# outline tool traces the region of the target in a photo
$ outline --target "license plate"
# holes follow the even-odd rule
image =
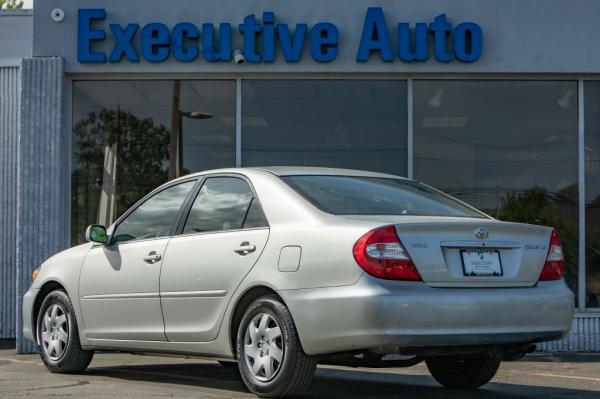
[[[472,277],[483,276],[503,276],[502,267],[498,250],[466,249],[468,250],[460,250],[463,267],[464,275]]]

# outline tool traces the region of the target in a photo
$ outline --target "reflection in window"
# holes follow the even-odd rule
[[[584,94],[585,98],[585,148],[586,220],[586,306],[596,308],[600,307],[600,82],[593,82],[585,82]]]
[[[147,193],[174,176],[207,169],[231,166],[235,165],[235,83],[231,81],[81,81],[73,83],[72,225],[72,240],[73,244],[82,242],[87,225],[95,223],[110,225],[113,221]],[[170,146],[173,141],[181,142],[179,152],[174,150],[179,146]],[[177,173],[173,173],[175,164],[179,165]]]
[[[368,170],[406,175],[406,163],[407,129],[406,122],[406,81],[362,80],[243,80],[243,119],[242,162],[244,166],[276,165],[325,166]]]
[[[117,227],[114,233],[113,243],[119,243],[128,241],[169,236],[178,216],[181,206],[189,192],[195,184],[195,180],[167,188],[154,195],[138,207],[123,220]]]
[[[442,193],[423,184],[408,180],[366,177],[340,176],[289,176],[281,178],[299,193],[320,209],[330,214],[343,215],[400,215],[423,216],[464,217],[487,218],[484,215],[474,210]]]
[[[578,246],[577,111],[577,83],[556,81],[427,81],[414,81],[414,169],[416,178],[441,189],[499,219],[553,226],[559,230],[565,253],[568,285],[577,293]]]
[[[203,232],[233,230],[242,228],[248,210],[253,197],[253,194],[247,183],[241,179],[224,177],[222,178],[210,178],[206,180],[196,198],[184,227],[184,234]]]
[[[235,166],[235,81],[183,81],[181,87],[181,104],[182,118],[181,122],[182,140],[182,174],[212,169]]]

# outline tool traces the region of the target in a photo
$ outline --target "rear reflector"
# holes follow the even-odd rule
[[[550,240],[548,255],[539,279],[541,281],[558,280],[564,277],[564,265],[563,252],[559,236],[557,231],[553,229]]]
[[[353,250],[354,257],[357,262],[366,272],[374,277],[391,280],[421,281],[421,277],[397,235],[396,230],[394,226],[387,226],[370,231],[358,240],[355,244]]]

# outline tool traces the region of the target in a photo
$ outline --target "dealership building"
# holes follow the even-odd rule
[[[35,349],[22,338],[20,300],[29,285],[31,272],[48,256],[83,241],[87,225],[97,223],[108,225],[148,191],[172,178],[192,172],[222,167],[272,165],[309,165],[371,170],[405,176],[433,185],[499,219],[554,226],[560,233],[566,257],[566,281],[576,295],[577,310],[571,333],[565,340],[540,345],[539,350],[600,352],[600,27],[600,2],[592,0],[343,0],[287,2],[272,0],[171,0],[36,0],[33,10],[0,11],[0,222],[0,340],[12,340],[21,354]]]

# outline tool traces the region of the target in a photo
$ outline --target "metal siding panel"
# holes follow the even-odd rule
[[[580,313],[575,315],[572,328],[569,336],[562,340],[543,343],[539,344],[537,348],[538,352],[588,352],[586,353],[600,352],[600,313],[593,313]]]
[[[16,298],[15,290],[16,270],[15,258],[16,246],[16,217],[17,195],[17,158],[19,123],[19,67],[0,67],[0,202],[0,222],[2,227],[0,233],[0,339],[15,338],[16,334],[15,324]]]
[[[19,150],[16,256],[17,272],[16,278],[17,294],[17,352],[28,353],[35,351],[35,345],[22,337],[21,298],[30,285],[30,273],[50,256],[68,247],[65,231],[68,218],[66,205],[70,190],[64,183],[69,172],[65,165],[68,159],[67,146],[68,134],[64,130],[64,72],[62,59],[57,57],[23,59],[21,66],[21,109],[20,128],[21,132]]]

